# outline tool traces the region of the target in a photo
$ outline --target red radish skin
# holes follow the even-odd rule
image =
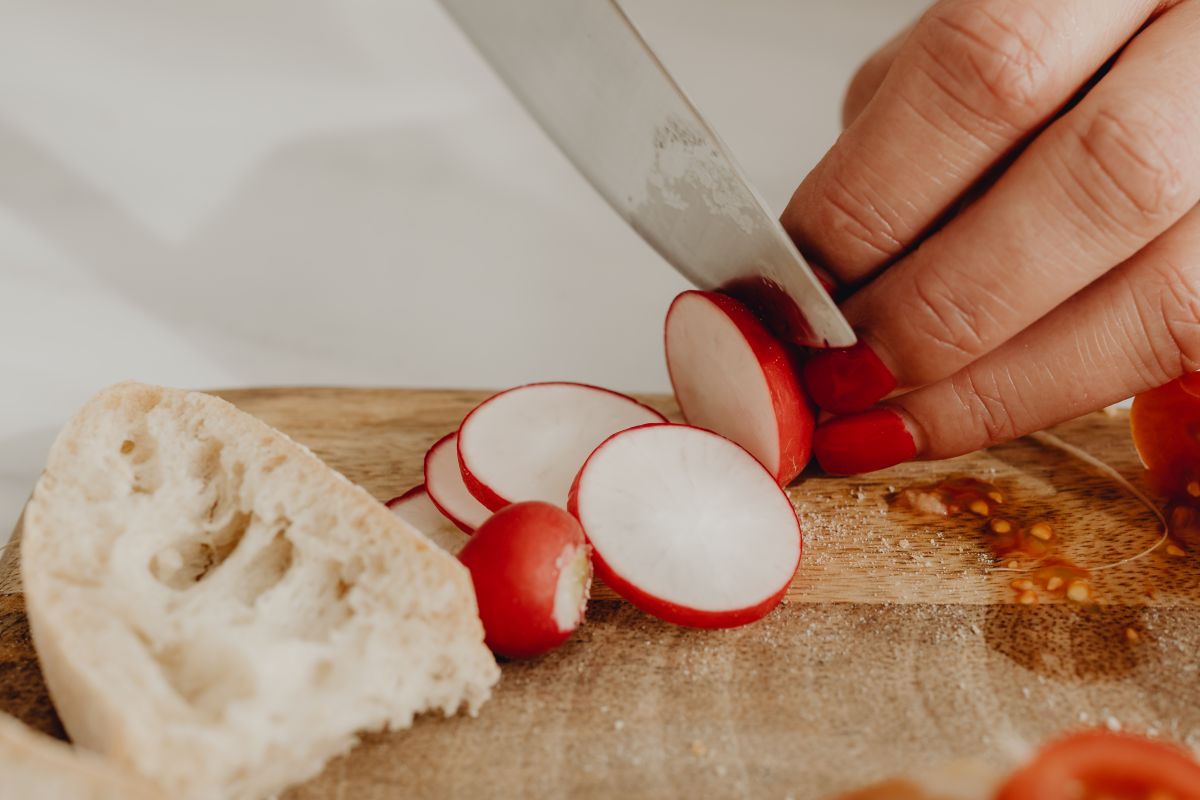
[[[425,486],[431,501],[441,513],[461,530],[469,535],[491,515],[491,509],[479,503],[463,482],[457,454],[457,433],[451,433],[441,438],[427,451],[424,462]]]
[[[814,420],[812,408],[801,384],[790,349],[776,339],[745,305],[731,297],[712,292],[686,291],[675,298],[667,312],[664,335],[667,366],[675,396],[685,419],[693,425],[715,431],[745,448],[763,463],[781,485],[789,483],[805,468],[811,455]]]
[[[421,484],[399,496],[384,503],[395,515],[411,525],[437,545],[451,554],[457,554],[468,539],[468,535],[438,509],[427,492],[425,485]]]
[[[585,384],[562,382],[525,384],[499,393],[480,404],[463,420],[458,433],[458,454],[463,480],[471,494],[486,507],[496,511],[515,501],[539,500],[563,506],[572,481],[580,466],[596,446],[618,431],[653,422],[666,422],[661,414],[643,403],[614,391]]]
[[[566,641],[582,621],[590,589],[592,573],[590,550],[578,521],[562,509],[538,500],[509,505],[485,522],[461,550],[458,557],[471,573],[487,645],[498,655],[515,659],[533,658],[554,649]]]
[[[641,426],[615,434],[593,452],[577,475],[569,496],[568,508],[580,522],[593,548],[593,564],[598,575],[619,594],[643,611],[671,623],[706,628],[733,627],[756,621],[774,608],[783,597],[799,565],[802,545],[799,523],[789,499],[762,464],[741,447],[712,432],[691,426],[662,423]]]
[[[384,505],[393,510],[397,505],[403,504],[417,497],[423,493],[427,493],[426,488],[424,484],[418,484],[403,493],[384,502]]]
[[[709,629],[737,627],[757,621],[774,609],[786,594],[790,581],[759,604],[730,612],[719,612],[703,611],[681,606],[643,591],[614,572],[600,556],[593,552],[592,560],[595,574],[616,593],[641,610],[660,619],[678,625],[696,628]]]

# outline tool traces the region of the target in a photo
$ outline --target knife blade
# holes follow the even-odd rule
[[[700,288],[726,291],[750,303],[780,335],[802,345],[836,348],[855,344],[854,332],[710,126],[670,76],[615,0],[440,0],[446,10],[544,130],[600,194],[667,262]]]

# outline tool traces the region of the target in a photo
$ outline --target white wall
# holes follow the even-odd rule
[[[432,0],[356,0],[160,3],[153,0],[3,0],[0,4],[0,469],[0,529],[16,514],[36,475],[52,433],[75,407],[100,386],[126,377],[192,387],[310,383],[496,387],[534,379],[581,379],[630,390],[665,389],[659,334],[663,310],[684,283],[605,207],[518,107]],[[625,0],[627,10],[713,122],[776,210],[836,135],[840,94],[857,61],[919,10],[925,0]]]

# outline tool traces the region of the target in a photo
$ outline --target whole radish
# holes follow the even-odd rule
[[[459,553],[459,559],[471,573],[487,645],[498,655],[513,658],[531,658],[550,651],[566,641],[582,621],[588,598],[592,575],[590,550],[579,522],[564,510],[539,500],[508,505],[481,525]]]

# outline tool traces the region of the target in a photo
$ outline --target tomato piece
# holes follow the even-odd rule
[[[1200,480],[1200,374],[1192,373],[1161,387],[1142,393],[1135,398],[1130,417],[1133,440],[1142,461],[1149,471],[1152,483],[1157,490],[1174,497],[1187,496],[1188,485]]]
[[[1187,752],[1168,744],[1129,734],[1095,730],[1077,733],[1051,743],[1042,749],[1032,762],[1011,776],[996,795],[996,800],[1094,800],[1102,797],[1108,800],[1150,800],[1155,797],[1173,800],[1200,800],[1200,764]]]

